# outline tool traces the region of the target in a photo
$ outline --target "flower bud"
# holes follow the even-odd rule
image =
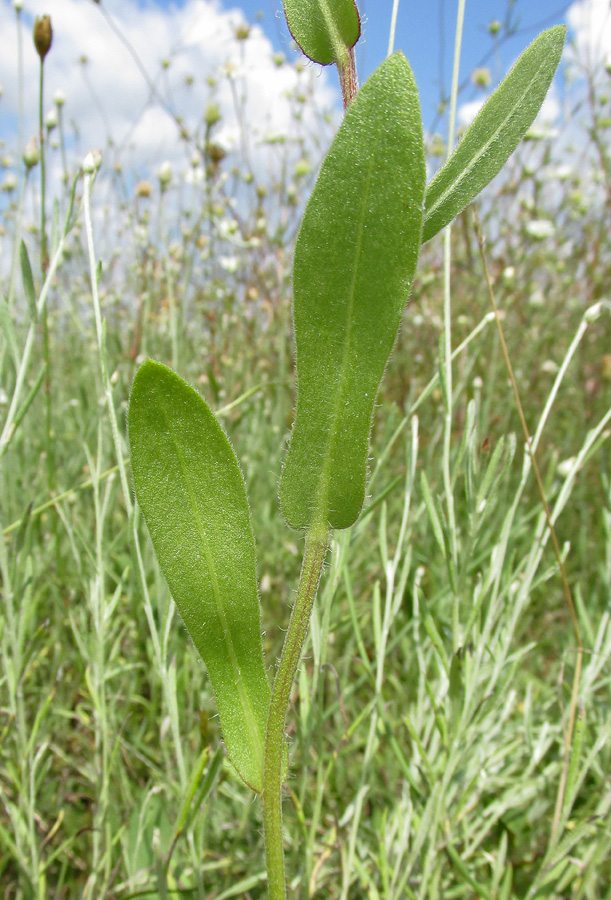
[[[56,106],[59,108],[63,107],[66,101],[66,97],[64,93],[61,89],[57,89],[53,95],[53,100]]]
[[[33,37],[35,48],[42,62],[51,48],[53,36],[51,21],[49,14],[36,18],[33,31]]]
[[[486,88],[490,86],[491,82],[491,76],[490,69],[483,67],[478,67],[472,72],[471,79],[474,85],[479,88]]]
[[[218,165],[227,155],[225,149],[218,144],[210,142],[206,145],[206,155],[209,161],[214,165]]]
[[[23,152],[23,161],[27,169],[29,170],[37,165],[40,159],[40,153],[36,137],[32,137],[25,146]]]
[[[217,103],[209,103],[206,108],[204,116],[204,119],[207,126],[210,127],[214,126],[221,118],[221,114],[219,106]]]
[[[5,178],[1,186],[0,185],[0,190],[8,194],[12,193],[17,187],[17,179],[13,173],[8,173]]]
[[[58,123],[58,118],[57,109],[53,106],[48,112],[45,117],[45,124],[48,131],[51,131],[57,127]]]
[[[250,27],[247,25],[241,24],[236,27],[234,32],[236,40],[241,41],[247,40],[250,35]]]
[[[102,162],[102,156],[101,151],[96,149],[97,150],[90,151],[85,157],[82,164],[82,170],[84,174],[95,174],[100,167]]]
[[[13,4],[12,2],[13,7],[17,13],[21,12],[23,8],[23,0],[13,0]]]
[[[585,311],[584,316],[585,321],[588,325],[594,322],[601,316],[603,304],[599,301],[591,306]]]
[[[158,168],[157,176],[162,192],[168,187],[172,177],[172,170],[170,162],[166,161]]]

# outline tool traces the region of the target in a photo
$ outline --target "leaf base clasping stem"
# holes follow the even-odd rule
[[[282,837],[282,803],[284,728],[291,690],[307,632],[313,605],[329,542],[330,534],[327,524],[313,524],[307,533],[304,556],[298,589],[272,691],[266,735],[263,793],[262,797],[269,900],[285,900],[286,894]]]

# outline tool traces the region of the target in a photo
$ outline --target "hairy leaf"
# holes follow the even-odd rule
[[[290,526],[304,529],[316,520],[341,529],[356,521],[364,500],[368,446],[374,402],[389,355],[393,347],[416,267],[420,242],[425,175],[421,120],[417,92],[409,64],[398,52],[377,69],[355,98],[325,160],[303,218],[295,251],[294,274],[294,315],[298,384],[295,424],[281,483],[281,505]]]
[[[455,216],[470,203],[501,169],[534,120],[542,105],[561,57],[566,31],[565,26],[555,26],[539,35],[522,54],[510,72],[484,105],[447,162],[429,184],[426,193],[422,241],[426,242],[452,221]]]
[[[264,744],[270,692],[263,660],[253,534],[243,479],[231,445],[207,404],[196,391],[163,364],[149,360],[142,365],[134,380],[129,409],[129,434],[133,475],[137,498],[143,512],[160,565],[191,638],[207,666],[217,703],[227,752],[241,778],[255,790],[262,791]]]
[[[292,36],[305,55],[315,62],[326,65],[336,62],[358,41],[360,34],[360,17],[354,0],[284,0],[285,15]]]

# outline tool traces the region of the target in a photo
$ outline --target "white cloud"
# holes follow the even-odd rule
[[[484,97],[469,102],[463,103],[458,109],[458,122],[460,127],[468,127],[473,121],[481,109],[488,98]]]
[[[561,108],[555,83],[553,81],[533,124],[533,128],[546,128],[551,124],[556,122],[561,112]],[[458,110],[458,122],[461,127],[469,127],[489,97],[479,97],[472,101],[463,103]]]
[[[150,88],[130,53],[102,15],[106,8],[143,64],[157,92],[184,121],[187,131],[203,133],[202,116],[211,96],[221,107],[223,140],[230,149],[246,149],[256,156],[263,135],[270,132],[304,136],[314,104],[304,104],[304,121],[300,127],[292,115],[296,103],[287,96],[296,90],[315,93],[318,110],[335,106],[336,94],[320,67],[309,67],[299,74],[294,65],[277,66],[273,60],[273,47],[258,24],[253,26],[248,40],[236,41],[235,27],[248,25],[241,10],[223,10],[218,0],[188,0],[183,7],[163,7],[134,0],[104,0],[103,7],[89,0],[26,0],[23,11],[24,139],[36,132],[38,61],[30,35],[34,15],[51,14],[54,42],[45,62],[45,111],[51,107],[54,92],[61,89],[67,97],[63,112],[67,133],[78,132],[72,142],[80,157],[93,147],[102,147],[107,163],[109,140],[113,146],[111,158],[150,176],[164,158],[187,160],[191,152],[178,138],[178,127],[159,102],[151,97]],[[18,111],[16,18],[10,0],[0,0],[0,83],[5,87],[0,103],[0,131],[8,146],[14,139],[14,117]],[[206,79],[215,75],[217,86],[212,90]],[[170,61],[166,70],[162,60]]]
[[[575,57],[589,69],[594,68],[602,62],[611,51],[611,10],[608,0],[574,0],[567,13],[567,22],[575,41]]]

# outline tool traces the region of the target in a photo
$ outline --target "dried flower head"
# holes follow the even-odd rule
[[[135,187],[135,193],[137,197],[142,198],[147,198],[151,196],[152,190],[152,184],[148,181],[144,180],[137,183]]]

